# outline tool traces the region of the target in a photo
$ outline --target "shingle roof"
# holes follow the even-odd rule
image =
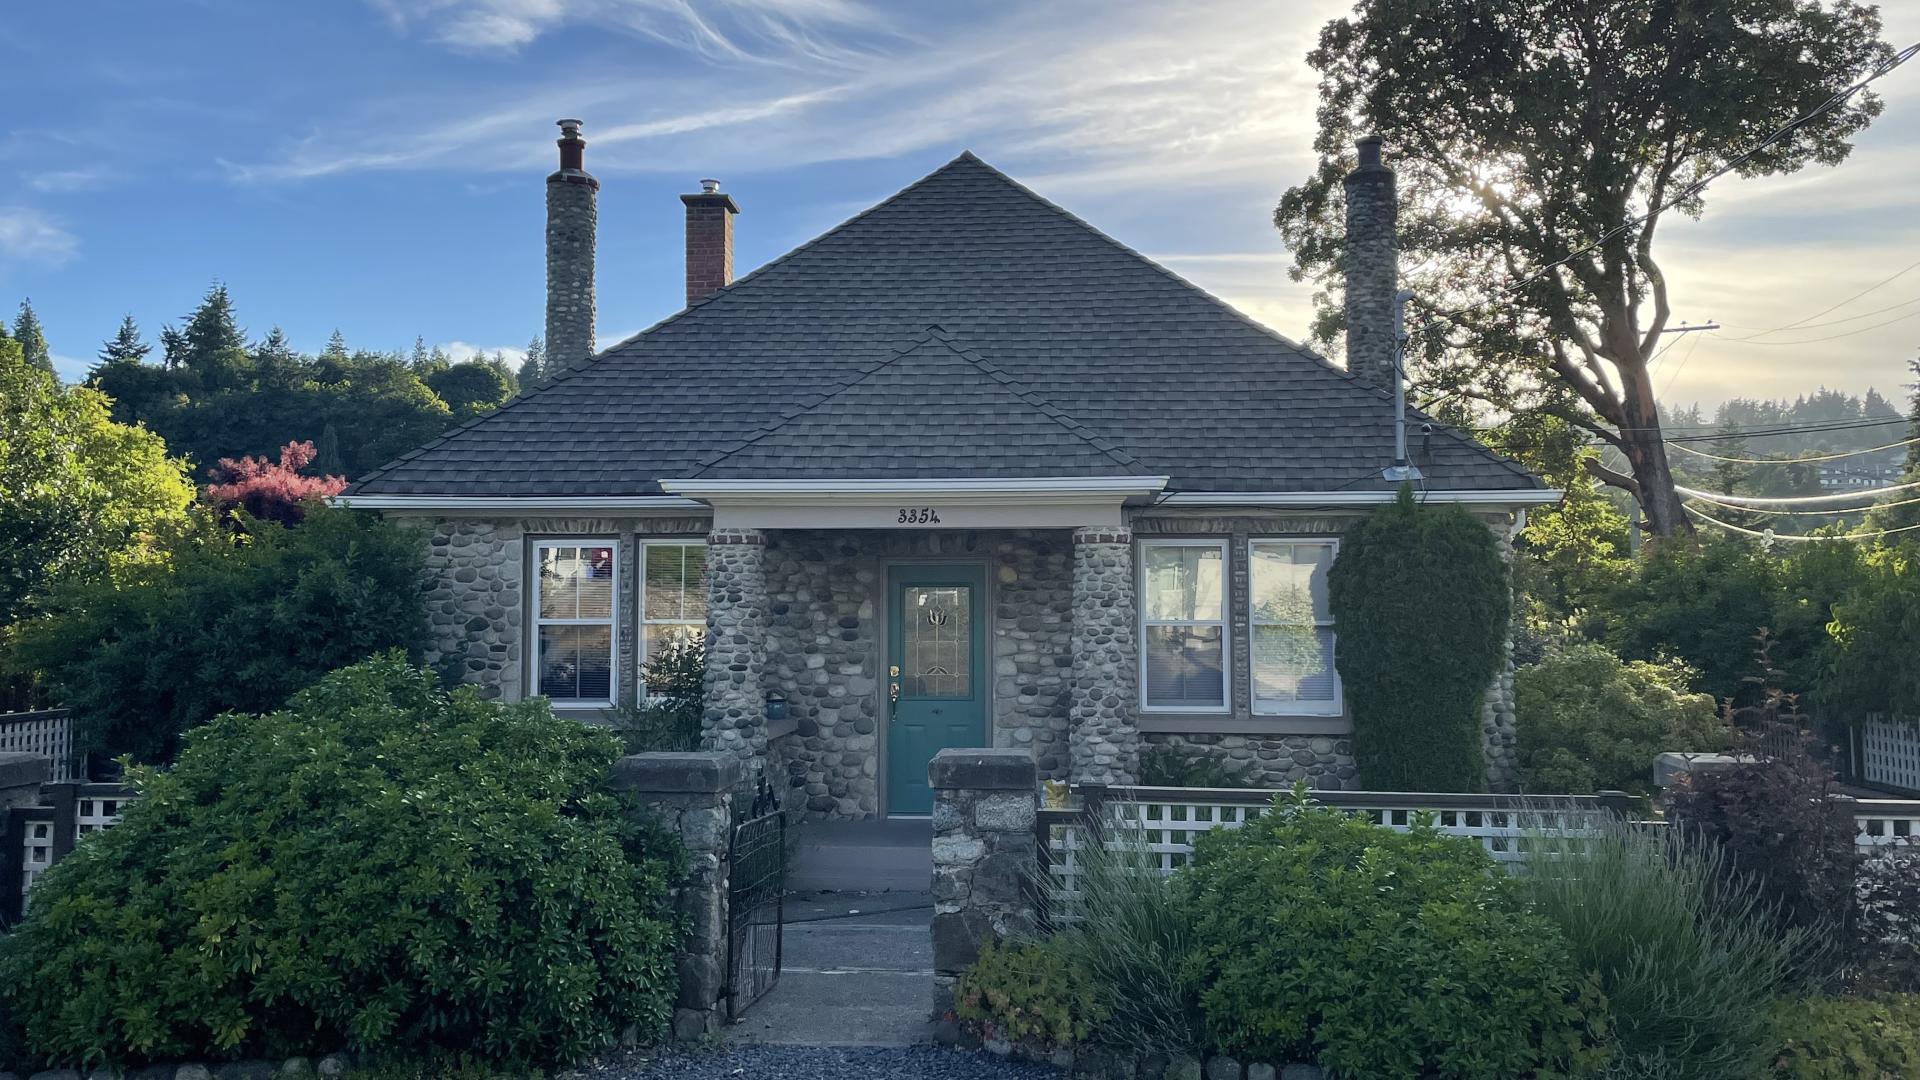
[[[1169,475],[1169,491],[1308,491],[1385,489],[1378,471],[1392,455],[1392,398],[1259,324],[1018,184],[968,153],[858,216],[520,398],[361,478],[349,493],[553,496],[649,494],[672,478]],[[1433,436],[1412,438],[1414,457],[1431,489],[1510,489],[1542,486],[1522,468],[1436,423]]]

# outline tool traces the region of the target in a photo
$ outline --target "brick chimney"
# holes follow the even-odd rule
[[[1393,301],[1398,288],[1396,179],[1393,171],[1382,164],[1380,137],[1368,136],[1358,140],[1358,167],[1345,178],[1345,301],[1347,365],[1349,372],[1373,385],[1390,390],[1394,383]]]
[[[562,133],[558,141],[561,167],[547,178],[546,197],[547,216],[546,233],[547,300],[544,342],[548,364],[570,365],[590,358],[595,350],[595,247],[598,181],[583,169],[584,141],[577,118],[557,121]]]
[[[733,245],[732,216],[739,211],[731,196],[720,192],[718,179],[701,179],[701,193],[680,195],[686,209],[686,303],[690,305],[732,282]]]

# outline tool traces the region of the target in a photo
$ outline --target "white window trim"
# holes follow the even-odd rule
[[[1264,718],[1309,717],[1337,717],[1345,715],[1343,682],[1336,667],[1334,674],[1334,695],[1330,704],[1314,706],[1261,700],[1250,672],[1249,685],[1249,699],[1252,716]],[[1339,539],[1334,537],[1308,536],[1249,537],[1246,550],[1247,566],[1247,606],[1250,667],[1255,662],[1252,650],[1255,646],[1254,627],[1260,625],[1296,625],[1257,619],[1255,614],[1254,597],[1254,548],[1261,544],[1317,545],[1329,547],[1335,560],[1339,556]],[[1334,654],[1337,659],[1339,634],[1330,611],[1324,622],[1316,618],[1313,622],[1314,627],[1324,626],[1333,629]]]
[[[636,562],[637,636],[635,655],[636,669],[636,684],[644,700],[654,700],[639,672],[646,664],[647,626],[675,626],[688,625],[687,620],[660,620],[647,618],[646,587],[647,548],[656,547],[698,547],[705,549],[709,547],[704,538],[690,539],[656,538],[641,541]],[[700,624],[706,625],[704,617]]]
[[[1143,713],[1198,715],[1231,715],[1233,710],[1232,633],[1232,574],[1230,540],[1224,539],[1177,538],[1138,540],[1135,553],[1136,571],[1138,709]],[[1222,703],[1217,706],[1173,705],[1148,705],[1146,629],[1158,625],[1189,626],[1218,624],[1221,630]],[[1216,548],[1222,556],[1221,608],[1218,620],[1149,620],[1147,613],[1147,550],[1168,547]]]
[[[532,579],[529,646],[527,651],[530,658],[528,684],[535,696],[539,695],[542,660],[540,644],[540,627],[548,625],[609,626],[609,693],[605,700],[548,698],[555,709],[612,708],[619,699],[619,604],[620,546],[617,537],[550,537],[532,542],[530,575]],[[586,548],[605,546],[611,551],[611,583],[608,618],[576,619],[542,618],[541,613],[541,553],[548,548]]]

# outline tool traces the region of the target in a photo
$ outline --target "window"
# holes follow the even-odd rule
[[[1255,714],[1337,715],[1342,711],[1341,690],[1334,664],[1335,634],[1329,608],[1327,576],[1337,552],[1334,541],[1256,540],[1250,543],[1249,564],[1252,697]]]
[[[640,601],[641,607],[642,663],[665,649],[704,642],[706,630],[707,602],[706,580],[707,550],[704,542],[645,542],[642,547],[644,567]]]
[[[1141,674],[1144,707],[1151,710],[1222,712],[1228,708],[1228,646],[1226,621],[1227,547],[1220,541],[1145,541],[1141,546],[1141,601],[1142,623]]]
[[[558,706],[611,706],[614,696],[616,547],[611,541],[547,541],[535,543],[535,692],[551,699]]]

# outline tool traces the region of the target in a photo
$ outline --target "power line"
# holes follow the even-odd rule
[[[1728,338],[1723,340],[1745,343],[1763,337],[1793,329],[1812,329],[1840,325],[1907,307],[1920,302],[1920,297],[1915,297],[1908,300],[1860,314],[1822,322],[1801,322],[1762,331],[1744,337]]]
[[[1835,94],[1811,111],[1786,124],[1746,151],[1722,164],[1718,169],[1686,186],[1680,192],[1642,214],[1607,231],[1588,244],[1503,287],[1496,296],[1480,302],[1436,314],[1432,317],[1452,320],[1455,316],[1490,305],[1501,296],[1514,292],[1564,265],[1602,246],[1616,237],[1699,195],[1712,182],[1737,169],[1758,154],[1808,124],[1836,108],[1920,53],[1920,43],[1915,43],[1897,52],[1867,76]]]
[[[1731,493],[1706,492],[1676,484],[1674,490],[1681,494],[1711,501],[1724,501],[1740,508],[1786,505],[1809,505],[1856,500],[1864,496],[1920,488],[1920,480],[1858,491],[1816,496],[1782,497],[1764,497],[1742,496]]]
[[[1909,417],[1892,417],[1875,420],[1852,420],[1745,430],[1726,431],[1717,429],[1711,433],[1673,436],[1668,442],[1707,442],[1730,436],[1749,438],[1775,437],[1804,434],[1816,434],[1909,423]],[[1660,428],[1629,428],[1620,430],[1637,431],[1656,431]]]
[[[1862,541],[1920,529],[1920,525],[1913,525],[1864,533],[1852,533],[1835,536],[1811,536],[1787,534],[1777,534],[1770,530],[1760,531],[1740,527],[1713,517],[1689,505],[1683,504],[1684,509],[1702,520],[1729,531],[1757,538],[1769,542],[1778,541],[1793,542]]]
[[[1873,447],[1830,454],[1789,458],[1771,458],[1761,459],[1729,457],[1696,450],[1668,439],[1669,446],[1696,456],[1716,461],[1740,464],[1788,464],[1821,462],[1874,453],[1909,445],[1920,442],[1920,438],[1910,438],[1896,442]],[[1728,437],[1737,437],[1739,433],[1728,433]]]
[[[1755,346],[1796,346],[1830,341],[1855,336],[1911,319],[1920,317],[1920,311],[1916,311],[1871,325],[1820,337],[1790,341],[1760,341],[1749,338],[1727,339],[1732,343]]]
[[[1839,309],[1895,280],[1920,266],[1920,259],[1891,275],[1857,293],[1829,307],[1790,323],[1752,335],[1754,337],[1766,336],[1789,329],[1800,328],[1807,328],[1808,321],[1825,315]],[[1747,339],[1730,339],[1734,340],[1749,340]]]
[[[1716,506],[1745,512],[1779,516],[1822,516],[1852,514],[1882,508],[1888,508],[1920,504],[1920,498],[1909,499],[1851,507],[1815,510],[1770,509],[1761,507],[1746,506],[1697,495],[1691,497]]]

